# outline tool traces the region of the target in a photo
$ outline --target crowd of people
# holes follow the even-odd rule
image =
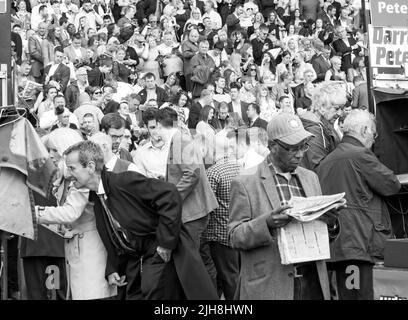
[[[55,185],[54,202],[36,200],[39,224],[62,224],[67,235],[64,240],[42,241],[41,253],[22,253],[28,299],[46,299],[44,266],[50,263],[58,265],[69,275],[57,296],[66,297],[66,286],[72,299],[292,299],[327,299],[333,291],[327,291],[336,282],[325,283],[324,269],[316,264],[281,265],[275,231],[292,221],[282,205],[293,196],[309,196],[345,192],[349,208],[337,207],[321,218],[328,225],[333,257],[327,265],[337,280],[334,290],[338,299],[372,299],[372,266],[383,255],[384,239],[393,236],[388,213],[381,197],[398,192],[400,185],[394,174],[378,161],[370,149],[376,137],[375,121],[369,112],[366,73],[367,46],[360,1],[342,0],[81,0],[12,0],[12,56],[18,68],[18,105],[26,109],[28,119],[41,137],[60,173]],[[361,287],[350,290],[345,285],[347,264],[361,266]],[[51,237],[43,230],[38,237]]]

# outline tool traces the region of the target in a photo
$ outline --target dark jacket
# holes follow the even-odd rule
[[[346,192],[347,208],[341,210],[339,214],[340,232],[338,238],[331,243],[331,261],[358,260],[374,262],[382,260],[385,241],[392,237],[392,228],[387,206],[382,197],[392,195],[398,192],[400,188],[400,183],[392,171],[381,163],[371,150],[364,147],[362,143],[353,137],[346,135],[334,151],[325,158],[317,168],[317,172],[320,179],[323,194],[332,194]]]
[[[64,64],[60,63],[52,76],[52,78],[56,81],[60,83],[62,93],[63,91],[64,93],[67,87],[67,86],[70,79],[70,71],[69,67],[65,66]],[[44,79],[48,74],[51,67],[51,65],[49,65],[44,68]]]
[[[306,112],[300,116],[302,122],[305,129],[309,132],[315,136],[309,141],[309,150],[305,154],[301,162],[301,166],[310,170],[315,171],[320,162],[331,152],[334,150],[339,141],[339,138],[335,132],[331,124],[326,121],[323,117],[317,118],[317,116],[311,112]]]
[[[250,124],[249,125],[250,128],[255,127],[263,128],[263,129],[267,130],[267,128],[268,122],[265,120],[258,117],[255,121],[254,123]]]
[[[360,84],[353,89],[352,98],[352,108],[360,108],[362,109],[367,108],[367,110],[369,106],[367,88],[367,83],[365,82]]]
[[[172,184],[155,179],[150,179],[135,172],[114,173],[103,171],[102,180],[108,199],[107,203],[113,215],[124,229],[129,231],[132,237],[153,237],[159,246],[172,250],[172,256],[179,280],[187,299],[217,299],[217,294],[198,252],[194,247],[192,238],[184,228],[181,222],[182,201],[176,187]],[[101,239],[108,244],[107,248],[108,256],[106,275],[118,271],[119,258],[106,236]],[[107,232],[104,228],[100,229],[100,223],[103,213],[99,198],[91,191],[91,197],[95,202],[95,215],[97,219],[98,232]]]
[[[165,102],[168,101],[168,96],[165,90],[157,86],[156,87],[157,103],[159,107]],[[140,104],[145,104],[147,99],[147,91],[148,90],[144,89],[140,91],[139,95],[141,98]]]
[[[352,53],[357,54],[361,50],[359,46],[357,49],[352,49],[351,47],[356,44],[356,40],[352,38],[348,38],[348,39],[350,46],[347,46],[343,40],[341,39],[337,39],[337,40],[333,42],[333,47],[336,53],[342,57],[342,61],[341,70],[347,72],[348,69],[352,68],[351,52]]]
[[[65,92],[66,103],[66,107],[72,112],[79,107],[79,98],[80,92],[77,84],[76,81],[67,86],[67,88]]]
[[[196,101],[192,103],[190,110],[188,121],[188,128],[191,129],[195,129],[199,120],[198,121],[200,113],[200,112],[203,107],[200,103],[199,101]]]
[[[311,63],[317,75],[317,78],[313,81],[315,82],[319,82],[324,81],[326,72],[330,69],[331,66],[329,62],[320,54],[315,54],[311,59]]]
[[[269,46],[269,50],[273,48],[273,45],[270,39],[268,38],[263,42],[262,42],[257,38],[251,41],[252,46],[253,50],[253,55],[254,61],[256,65],[261,66],[262,60],[262,56],[265,51],[262,50],[265,44],[267,43]]]

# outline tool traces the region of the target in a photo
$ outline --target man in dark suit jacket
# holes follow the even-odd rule
[[[252,40],[251,42],[253,50],[253,54],[254,62],[259,66],[261,66],[263,53],[273,48],[273,45],[271,40],[267,37],[269,32],[269,27],[263,24],[259,27],[259,33],[258,37]]]
[[[241,28],[239,18],[241,14],[242,16],[243,10],[243,6],[239,4],[237,5],[236,6],[234,12],[228,15],[226,19],[226,21],[228,37],[230,37],[232,32],[237,30]]]
[[[231,101],[228,105],[228,112],[233,113],[231,112],[236,112],[243,120],[245,124],[249,124],[249,120],[247,114],[248,103],[246,103],[242,101],[240,101],[240,85],[236,83],[232,83],[230,86],[230,93]]]
[[[340,38],[333,42],[333,47],[336,53],[342,57],[342,61],[341,70],[347,73],[348,69],[352,68],[352,62],[351,55],[352,53],[356,55],[360,52],[361,48],[356,44],[356,40],[352,37],[348,37],[347,30],[341,26],[337,26],[336,30]],[[347,41],[348,43],[344,42]]]
[[[191,129],[195,129],[197,125],[200,113],[202,108],[207,105],[211,105],[212,101],[212,95],[210,91],[206,89],[203,89],[200,94],[200,98],[195,100],[192,104],[190,110],[188,121],[188,128]]]
[[[353,80],[355,87],[353,90],[352,97],[352,108],[367,109],[368,109],[369,105],[368,98],[367,84],[362,77],[358,76],[356,76]]]
[[[247,113],[249,120],[249,128],[255,127],[259,127],[264,129],[267,130],[267,127],[268,123],[266,120],[262,119],[259,117],[260,113],[260,107],[258,104],[252,103],[248,105]]]
[[[167,168],[166,181],[175,184],[183,200],[182,221],[192,237],[198,250],[200,244],[201,233],[205,230],[208,220],[208,214],[218,207],[217,201],[208,182],[203,161],[203,155],[201,155],[190,136],[173,127],[178,118],[177,112],[171,108],[164,108],[158,111],[156,116],[161,132],[162,139],[170,144],[170,148],[167,161]]]
[[[235,128],[244,127],[246,127],[246,125],[242,118],[239,116],[237,112],[229,112],[229,108],[228,104],[222,102],[219,106],[218,111],[218,115],[215,119],[214,124],[216,129],[224,129],[227,124],[227,122],[232,122]]]
[[[138,262],[143,256],[143,269],[140,286],[144,299],[217,299],[215,288],[207,284],[209,278],[205,273],[203,264],[197,263],[196,257],[188,246],[192,239],[182,230],[181,215],[182,201],[175,185],[156,179],[150,179],[136,172],[125,172],[117,174],[107,171],[104,165],[104,154],[98,145],[90,141],[83,141],[71,147],[65,152],[67,167],[72,169],[70,174],[76,188],[87,188],[91,190],[90,198],[95,204],[95,216],[101,223],[97,223],[97,228],[100,233],[106,247],[108,255],[106,269],[106,274],[110,284],[123,286],[127,276],[140,271],[140,267],[135,269],[128,268],[124,277],[120,277],[118,273],[120,257],[119,252],[123,252],[122,247],[113,243],[114,236],[106,220],[108,212],[127,233],[130,247],[135,251],[128,257]],[[86,159],[87,165],[85,169],[79,159]],[[191,285],[198,280],[199,285],[195,288]],[[198,272],[203,272],[199,277]]]
[[[314,49],[316,53],[312,56],[311,61],[312,66],[316,73],[317,77],[314,81],[315,83],[318,82],[324,81],[326,72],[331,68],[331,64],[325,56],[324,50],[325,51],[326,50],[322,41],[316,38],[313,42]]]
[[[152,73],[147,73],[144,78],[145,79],[146,87],[139,92],[139,95],[141,98],[140,104],[145,104],[151,98],[147,99],[151,92],[156,96],[155,99],[156,100],[159,107],[165,102],[168,101],[168,96],[165,90],[157,86],[155,82],[155,75]]]
[[[64,93],[66,89],[70,78],[70,68],[65,65],[62,62],[64,56],[63,47],[57,46],[54,50],[54,62],[45,67],[44,72],[44,83],[47,84],[51,80],[57,81],[60,85],[60,90]]]

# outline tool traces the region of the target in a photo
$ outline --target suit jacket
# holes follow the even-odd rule
[[[32,66],[31,70],[31,74],[36,78],[41,77],[44,66],[45,56],[45,51],[38,38],[35,34],[34,36],[31,36],[28,40],[28,45],[30,60]],[[47,40],[43,40],[44,42],[48,42]]]
[[[263,42],[261,42],[257,37],[255,40],[254,38],[251,42],[253,49],[253,54],[254,62],[259,66],[261,66],[262,60],[263,51],[262,50],[265,43],[268,43],[269,45],[269,49],[273,49],[273,45],[270,39],[268,38]]]
[[[72,45],[68,45],[64,50],[65,55],[66,54],[69,60],[70,61],[75,64],[75,60],[77,60],[78,59],[75,53],[74,49]],[[82,60],[86,60],[87,53],[85,48],[81,47],[80,49],[82,57]]]
[[[181,222],[181,198],[174,185],[155,179],[150,179],[135,172],[127,172],[128,162],[118,160],[112,173],[103,171],[102,180],[108,198],[107,203],[112,215],[116,218],[120,225],[131,233],[131,237],[145,237],[150,235],[154,238],[157,245],[172,250],[172,260],[168,263],[174,263],[175,269],[186,298],[193,300],[217,300],[218,296],[198,251],[194,248],[194,243],[191,237],[185,229]],[[112,243],[105,225],[105,216],[100,201],[95,192],[90,192],[90,199],[95,202],[95,215],[98,231],[105,246],[108,254],[105,276],[118,271],[123,256],[118,256]]]
[[[317,77],[314,81],[315,82],[319,82],[324,81],[326,72],[330,69],[331,66],[329,62],[320,54],[316,54],[311,58],[311,63],[316,73]]]
[[[226,117],[233,119],[234,122],[236,127],[240,128],[241,127],[246,127],[247,125],[239,115],[237,112],[229,112],[228,116]],[[213,121],[214,125],[213,126],[218,130],[224,129],[226,120],[226,118],[222,123],[221,119],[217,118],[213,118],[216,119]]]
[[[226,19],[227,29],[228,37],[230,37],[231,33],[236,30],[240,28],[240,21],[237,16],[233,13],[231,14],[229,14]]]
[[[229,223],[229,240],[232,248],[240,250],[241,258],[240,276],[236,295],[239,300],[253,299],[258,300],[286,300],[293,299],[294,289],[293,265],[282,265],[276,235],[272,235],[266,223],[266,219],[273,210],[281,206],[279,197],[273,176],[269,167],[268,158],[256,168],[256,172],[246,172],[233,180],[231,186],[231,197]],[[319,180],[316,174],[299,166],[295,171],[306,195],[311,196],[321,195]],[[329,284],[325,287],[326,293]]]
[[[113,216],[119,223],[122,227],[128,231],[132,238],[143,237],[151,237],[156,239],[158,245],[167,249],[172,249],[176,248],[181,224],[181,200],[179,195],[175,186],[157,179],[150,179],[138,173],[130,171],[123,171],[119,173],[107,172],[105,168],[102,173],[102,181],[107,197],[107,204]],[[119,256],[110,240],[108,232],[105,225],[105,216],[99,199],[95,192],[91,192],[90,198],[95,202],[95,209],[96,225],[107,250],[107,264],[105,273],[106,277],[110,274],[118,271],[120,261]],[[129,192],[122,192],[126,190]]]
[[[249,119],[246,112],[247,112],[248,106],[249,104],[245,102],[241,101],[241,111],[242,119],[247,126],[249,123]],[[232,104],[232,102],[231,102],[229,103],[228,104],[228,110],[230,113],[234,112]],[[239,114],[238,115],[239,117]]]
[[[364,108],[368,109],[369,105],[368,99],[367,84],[366,82],[359,84],[358,86],[353,89],[352,98],[352,108],[360,108],[360,109]]]
[[[62,63],[60,63],[57,68],[53,75],[53,77],[56,81],[60,83],[62,93],[63,91],[64,93],[67,87],[67,86],[70,79],[70,68],[66,66]],[[46,79],[45,78],[48,74],[51,68],[51,65],[49,65],[45,67],[44,72],[44,80]]]
[[[156,85],[156,89],[157,101],[159,108],[164,102],[168,101],[168,96],[165,90],[161,88]],[[148,90],[144,89],[139,92],[139,95],[141,98],[140,104],[145,104],[147,99],[147,91]]]
[[[263,129],[267,130],[267,128],[268,122],[265,120],[258,117],[255,121],[254,123],[249,125],[250,128],[255,127],[263,128]]]
[[[207,215],[218,207],[218,203],[209,184],[202,158],[197,147],[190,136],[179,131],[177,131],[171,140],[167,165],[166,181],[175,184],[183,201],[182,218],[183,223],[199,219]]]
[[[352,68],[351,53],[357,54],[360,50],[361,50],[359,46],[358,49],[352,49],[351,46],[355,45],[356,41],[352,38],[348,38],[348,39],[350,46],[347,46],[343,40],[341,39],[337,39],[337,40],[333,42],[333,47],[337,54],[341,55],[342,59],[342,63],[341,70],[347,72],[348,69]]]
[[[199,101],[194,101],[191,106],[188,121],[188,128],[191,129],[195,129],[197,125],[199,117],[200,112],[203,107],[200,103]]]

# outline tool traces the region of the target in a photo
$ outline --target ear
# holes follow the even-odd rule
[[[88,161],[87,167],[90,174],[94,174],[96,171],[96,166],[95,162],[91,161],[89,163]]]

